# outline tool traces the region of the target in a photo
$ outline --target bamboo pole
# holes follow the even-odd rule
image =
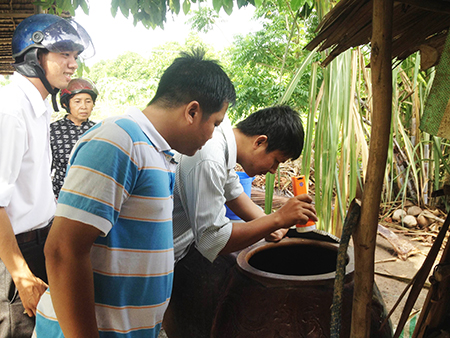
[[[384,174],[386,163],[391,122],[392,98],[392,71],[391,66],[393,5],[393,0],[373,0],[373,16],[371,48],[371,69],[373,89],[373,116],[368,165],[361,209],[361,220],[354,233],[355,259],[355,283],[353,301],[351,332],[351,337],[364,338],[370,337],[371,311],[374,277],[374,258],[381,194]]]
[[[412,336],[414,338],[430,336],[431,337],[433,333],[439,332],[439,329],[444,326],[446,319],[450,313],[450,295],[448,291],[450,288],[450,277],[444,278],[438,278],[439,267],[444,268],[450,266],[450,240],[448,240],[439,263],[435,268],[432,278],[430,278],[433,282],[426,299]],[[446,216],[448,220],[450,216]]]

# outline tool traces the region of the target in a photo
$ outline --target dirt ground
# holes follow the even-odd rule
[[[377,245],[375,253],[375,281],[381,293],[387,309],[389,313],[400,296],[408,285],[410,279],[413,278],[422,265],[431,246],[426,246],[419,243],[413,243],[420,251],[404,260],[397,258],[397,254],[388,241],[378,234],[377,239]],[[404,305],[409,294],[410,287],[407,292],[391,316],[392,325],[394,330],[398,323],[403,310]],[[413,312],[418,311],[422,308],[428,293],[427,285],[430,281],[427,279],[425,286],[419,295],[413,308]],[[404,278],[404,280],[399,279]]]
[[[407,286],[410,279],[412,279],[423,263],[430,248],[417,244],[421,251],[419,253],[409,257],[404,261],[395,257],[396,253],[385,239],[378,235],[377,240],[377,246],[375,254],[375,281],[381,292],[387,308],[390,311],[403,291]],[[391,317],[393,324],[397,323],[404,305],[406,299],[408,295],[408,292]],[[420,310],[426,297],[428,288],[424,287],[414,306],[414,310]],[[405,280],[398,280],[393,276],[405,278]],[[390,258],[397,258],[394,261],[389,261]],[[383,275],[389,275],[389,277]]]

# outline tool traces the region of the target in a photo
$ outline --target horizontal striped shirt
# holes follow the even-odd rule
[[[69,161],[68,174],[60,194],[56,215],[79,221],[96,227],[104,233],[95,242],[91,251],[91,258],[94,275],[96,318],[101,337],[157,337],[159,332],[164,312],[169,302],[173,280],[172,198],[176,165],[168,144],[139,110],[133,108],[127,116],[109,118],[93,127],[79,140]],[[63,337],[51,304],[51,294],[48,289],[39,302],[36,326],[37,337]]]

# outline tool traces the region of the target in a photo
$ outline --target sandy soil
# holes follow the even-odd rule
[[[404,261],[398,258],[392,262],[388,260],[398,257],[396,253],[392,248],[388,241],[379,235],[377,237],[377,245],[375,255],[375,282],[380,290],[388,312],[393,308],[399,297],[408,285],[409,279],[413,278],[422,265],[430,248],[431,247],[412,242],[419,249],[419,253],[409,257]],[[391,321],[394,328],[397,326],[410,290],[410,287],[407,292],[391,316]],[[421,309],[428,294],[428,290],[425,285],[418,297],[413,308],[413,312]],[[394,276],[405,278],[405,280],[393,279]],[[378,272],[392,277],[388,277],[377,274]]]

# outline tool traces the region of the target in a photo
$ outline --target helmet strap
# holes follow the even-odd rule
[[[40,79],[43,84],[45,88],[52,97],[52,101],[53,109],[58,112],[59,110],[56,99],[56,95],[60,90],[57,88],[53,89],[46,77],[44,70],[39,63],[37,54],[38,50],[37,48],[33,48],[28,51],[24,56],[23,62],[19,63],[14,63],[13,66],[15,67],[16,71],[25,76],[30,77],[36,77]]]
[[[56,88],[52,88],[52,87],[46,77],[43,68],[39,65],[41,64],[33,64],[34,67],[39,79],[40,79],[46,89],[51,95],[52,99],[52,103],[54,111],[59,112],[59,108],[56,100],[56,96],[60,89]]]

